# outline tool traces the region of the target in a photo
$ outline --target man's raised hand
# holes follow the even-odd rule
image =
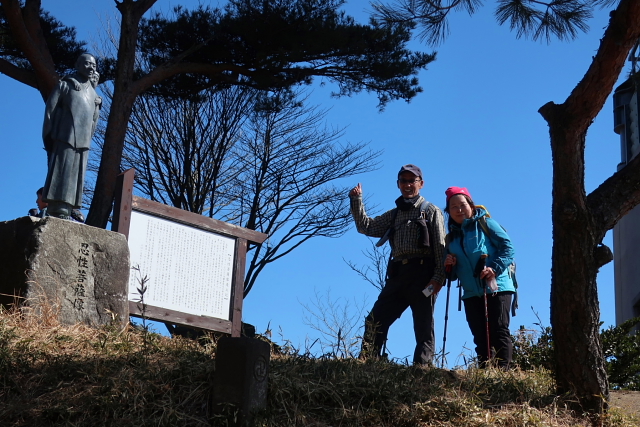
[[[362,187],[361,183],[358,183],[356,187],[352,188],[349,193],[350,198],[351,197],[360,196],[362,195]]]

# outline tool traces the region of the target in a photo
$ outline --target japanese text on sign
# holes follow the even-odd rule
[[[235,245],[235,239],[163,219],[155,216],[133,211],[131,217],[129,241],[131,265],[139,267],[139,274],[131,274],[129,286],[129,300],[134,301],[139,300],[138,290],[140,276],[147,276],[147,290],[144,295],[145,304],[191,314],[208,316],[226,320],[230,319],[231,298]]]

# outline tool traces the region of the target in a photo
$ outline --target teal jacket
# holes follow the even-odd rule
[[[484,281],[473,275],[475,267],[482,254],[488,254],[485,265],[495,270],[498,292],[511,291],[516,292],[509,270],[509,266],[513,261],[515,253],[509,237],[505,230],[494,220],[487,216],[487,212],[482,208],[476,208],[476,214],[471,219],[465,219],[461,225],[451,222],[449,233],[447,237],[447,252],[456,256],[456,264],[453,268],[452,275],[453,280],[458,279],[464,291],[463,299],[484,295]],[[486,236],[478,221],[480,217],[485,217],[490,236]],[[487,293],[493,292],[487,286]]]

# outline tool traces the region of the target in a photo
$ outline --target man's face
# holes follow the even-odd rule
[[[424,183],[420,177],[418,177],[411,172],[405,171],[399,176],[398,183],[398,188],[400,189],[401,193],[404,198],[409,199],[418,196],[420,191],[423,187]]]
[[[39,209],[41,210],[48,206],[48,203],[42,200],[42,195],[41,193],[37,193],[37,198],[36,203]]]
[[[89,79],[93,73],[97,70],[96,62],[94,57],[90,55],[81,55],[76,64],[76,69],[79,74]]]

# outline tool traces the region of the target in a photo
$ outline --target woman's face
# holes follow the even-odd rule
[[[454,221],[458,224],[462,224],[464,220],[473,217],[473,212],[464,195],[459,194],[451,197],[449,201],[449,214]]]

